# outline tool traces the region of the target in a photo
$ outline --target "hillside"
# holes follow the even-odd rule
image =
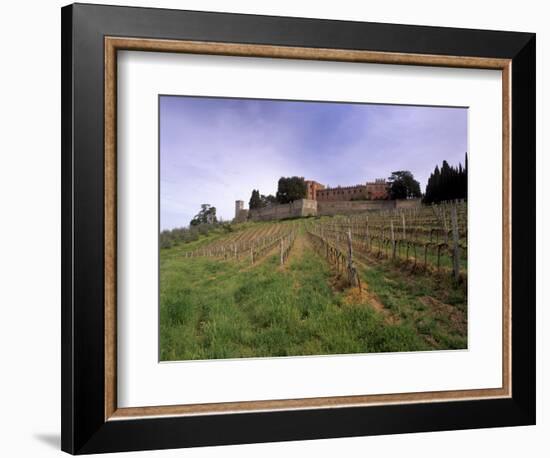
[[[196,241],[160,250],[160,337],[161,360],[175,360],[406,351],[467,348],[466,268],[466,208],[463,204],[454,207],[458,220],[456,226],[451,227],[452,206],[442,206],[405,212],[376,212],[348,217],[305,218],[289,221],[236,224],[231,231],[214,231]],[[460,238],[456,247],[462,252],[457,276],[453,275],[453,227]]]

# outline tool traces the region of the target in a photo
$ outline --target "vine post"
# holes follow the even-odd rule
[[[391,235],[392,249],[392,259],[395,259],[396,253],[396,242],[395,238],[394,229],[393,220],[390,220]]]
[[[456,205],[452,205],[451,210],[451,218],[453,241],[453,273],[456,282],[459,278],[459,269],[460,265],[459,264],[459,237],[457,217],[457,212]]]

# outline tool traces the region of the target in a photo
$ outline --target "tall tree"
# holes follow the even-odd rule
[[[465,163],[463,171],[463,189],[464,199],[467,200],[468,196],[468,156],[466,152],[465,155]]]
[[[414,179],[413,174],[409,171],[394,171],[388,179],[389,185],[390,199],[404,199],[421,197],[420,185],[418,181]]]
[[[249,204],[249,209],[254,209],[263,207],[263,203],[260,196],[259,190],[252,190],[251,199],[250,197]]]
[[[266,196],[262,194],[260,197],[262,204],[264,207],[268,205],[275,204],[277,203],[277,198],[271,194],[270,194]]]
[[[282,204],[292,202],[296,200],[302,199],[306,197],[307,190],[307,186],[303,177],[292,176],[294,177],[281,177],[278,182],[278,190],[276,196],[277,201]]]
[[[438,203],[442,201],[461,199],[467,199],[468,176],[467,165],[467,155],[466,153],[464,168],[460,162],[457,166],[450,166],[446,159],[442,163],[441,169],[436,165],[434,171],[430,176],[428,180],[424,197],[424,203]]]
[[[216,212],[216,207],[211,206],[210,204],[201,204],[201,209],[198,214],[194,216],[194,217],[190,222],[190,226],[197,226],[201,224],[213,224],[217,223]]]

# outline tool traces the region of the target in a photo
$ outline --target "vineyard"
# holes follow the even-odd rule
[[[405,351],[467,348],[467,206],[464,201],[445,204],[387,211],[373,211],[355,215],[299,219],[284,221],[235,224],[230,231],[213,232],[194,242],[180,244],[161,250],[160,279],[160,339],[162,360],[174,360]]]
[[[268,253],[276,246],[280,246],[280,256],[281,264],[283,264],[289,252],[296,235],[296,230],[291,226],[285,226],[272,224],[267,226],[242,231],[232,236],[229,236],[224,239],[184,253],[184,257],[199,257],[204,256],[223,259],[225,260],[230,259],[238,260],[244,257],[249,257],[252,264]]]
[[[456,281],[465,281],[467,274],[467,208],[465,203],[461,202],[450,205],[428,206],[405,210],[395,210],[350,217],[336,217],[329,221],[313,223],[307,226],[307,232],[314,241],[318,251],[328,259],[339,271],[346,269],[350,286],[360,286],[359,276],[354,264],[354,258],[368,263],[370,256],[408,263],[414,269],[426,272],[451,273]]]

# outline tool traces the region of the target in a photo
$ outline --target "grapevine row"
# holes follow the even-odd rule
[[[347,253],[341,249],[331,241],[316,232],[316,227],[312,225],[306,230],[309,236],[313,246],[320,255],[325,257],[329,263],[339,272],[346,274],[347,280],[349,286],[357,286],[361,290],[361,284],[357,269],[353,260],[353,250],[351,232],[348,232],[348,248]]]
[[[238,259],[249,258],[252,264],[278,245],[281,245],[281,264],[285,262],[296,235],[295,229],[286,230],[276,225],[270,225],[259,230],[247,231],[231,239],[227,238],[222,242],[218,241],[182,254],[185,258],[204,257],[208,257],[222,259],[226,260],[231,259],[240,260]]]
[[[392,259],[402,259],[426,270],[433,269],[438,271],[449,270],[458,281],[460,271],[460,262],[467,263],[467,235],[465,228],[467,224],[465,207],[463,203],[445,204],[445,207],[432,206],[408,212],[380,212],[358,216],[334,218],[332,221],[318,222],[309,225],[309,231],[336,247],[349,245],[361,257],[366,258],[370,255]],[[426,224],[427,218],[420,218],[428,212],[440,215],[436,220],[430,219],[430,223]],[[414,222],[412,227],[406,224],[407,217]],[[450,268],[443,265],[443,261],[450,264]],[[462,225],[464,230],[459,230]],[[437,227],[438,224],[444,227]]]

